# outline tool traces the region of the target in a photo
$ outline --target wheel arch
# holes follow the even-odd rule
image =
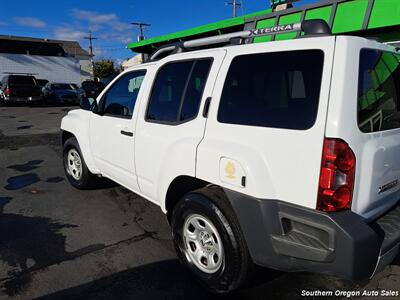
[[[90,122],[89,123],[90,117],[89,111],[79,110],[80,109],[71,111],[62,119],[61,126],[61,142],[63,146],[66,140],[73,137],[77,139],[83,157],[88,168],[93,174],[98,174],[99,172],[93,159],[90,146],[89,132]]]
[[[73,133],[66,130],[61,130],[61,145],[63,146],[67,140],[74,137],[75,139],[76,137]]]
[[[190,176],[179,176],[174,179],[169,186],[166,194],[164,206],[164,210],[167,216],[169,222],[174,208],[177,202],[186,194],[190,192],[204,187],[210,184],[209,182]]]

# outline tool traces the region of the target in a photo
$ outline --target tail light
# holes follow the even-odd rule
[[[6,96],[10,96],[11,95],[11,91],[8,87],[7,89],[5,89],[4,93]]]
[[[317,209],[326,212],[333,212],[350,209],[351,205],[354,184],[355,166],[356,162],[354,153],[346,142],[338,139],[330,139],[326,138],[324,142],[320,175],[319,184],[319,189],[317,203]]]

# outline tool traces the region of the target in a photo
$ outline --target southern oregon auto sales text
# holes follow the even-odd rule
[[[315,290],[311,291],[307,290],[302,290],[301,295],[301,296],[306,297],[325,297],[323,296],[329,297],[333,296],[350,298],[351,297],[399,297],[400,293],[398,290],[375,290],[353,291],[343,291],[341,290],[331,291]]]

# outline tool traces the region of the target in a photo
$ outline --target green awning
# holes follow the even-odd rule
[[[151,53],[157,48],[167,44],[182,41],[228,33],[253,28],[262,28],[277,25],[299,22],[303,20],[316,19],[325,19],[330,26],[334,34],[352,34],[366,36],[380,37],[385,41],[396,40],[400,40],[400,0],[326,0],[311,4],[297,7],[283,11],[273,13],[270,9],[193,28],[129,44],[128,48],[135,52],[142,53]],[[281,40],[294,38],[298,35],[295,33],[290,33],[277,36],[262,37],[255,39],[255,42],[263,42],[277,39]]]

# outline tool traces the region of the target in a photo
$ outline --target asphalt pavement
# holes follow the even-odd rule
[[[227,297],[217,297],[209,294],[195,282],[188,272],[177,262],[167,220],[158,207],[112,182],[105,182],[101,190],[79,191],[70,186],[63,172],[59,139],[60,119],[73,107],[0,107],[0,299],[111,299],[232,299],[300,299],[305,291],[323,290],[360,291],[400,290],[400,262],[399,258],[373,279],[360,282],[345,281],[333,277],[302,273],[285,273],[257,268],[253,281],[246,288]]]

